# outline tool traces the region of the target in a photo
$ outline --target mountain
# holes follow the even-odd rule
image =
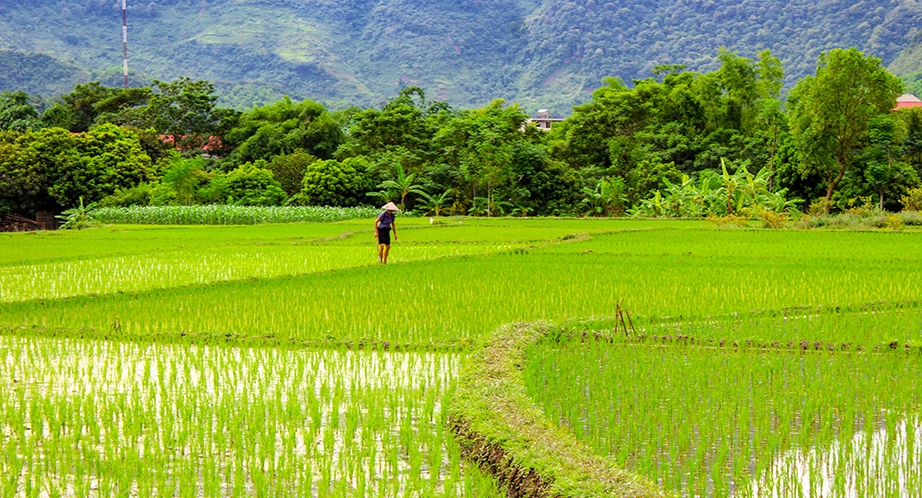
[[[606,75],[627,80],[650,77],[654,65],[679,63],[698,70],[713,70],[718,47],[725,46],[749,58],[766,48],[785,62],[788,85],[813,71],[818,53],[832,48],[853,46],[879,57],[902,75],[922,71],[922,51],[918,26],[922,26],[922,0],[620,0],[128,0],[130,66],[133,84],[147,84],[150,78],[169,80],[182,76],[214,81],[225,105],[244,107],[276,100],[283,95],[317,100],[337,109],[349,105],[380,105],[408,84],[423,87],[430,99],[444,100],[458,107],[481,106],[498,97],[521,103],[529,111],[548,106],[556,114],[569,114],[570,106],[586,100]],[[73,84],[89,77],[117,83],[121,68],[121,3],[116,0],[24,0],[0,3],[0,71],[0,90],[15,89],[50,96],[71,90]]]

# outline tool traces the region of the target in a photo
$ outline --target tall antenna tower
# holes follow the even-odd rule
[[[124,84],[124,88],[128,89],[128,55],[127,18],[127,0],[122,0],[122,15],[123,25],[122,29],[123,35],[123,64]]]

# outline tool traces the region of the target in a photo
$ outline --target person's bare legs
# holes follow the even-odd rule
[[[383,259],[382,263],[385,264],[387,263],[388,254],[389,254],[390,245],[384,245],[383,248]]]
[[[379,263],[383,264],[384,262],[385,264],[385,249],[386,245],[384,244],[379,244],[378,247]]]

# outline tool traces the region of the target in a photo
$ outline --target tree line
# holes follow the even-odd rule
[[[656,66],[653,77],[628,84],[612,77],[566,120],[545,131],[534,126],[520,107],[497,100],[481,108],[460,110],[428,98],[422,88],[408,86],[379,109],[350,108],[334,112],[315,102],[284,99],[243,112],[218,107],[212,83],[184,78],[140,88],[110,88],[97,83],[77,85],[72,92],[40,105],[23,92],[0,93],[0,212],[60,211],[83,202],[107,205],[181,205],[200,204],[357,206],[395,201],[410,209],[437,214],[522,215],[758,216],[760,212],[833,212],[864,203],[888,210],[917,209],[922,199],[922,109],[893,110],[904,84],[880,65],[882,61],[853,49],[835,49],[819,57],[815,73],[802,79],[783,97],[783,64],[767,50],[753,60],[721,48],[716,71],[700,73],[678,65]]]

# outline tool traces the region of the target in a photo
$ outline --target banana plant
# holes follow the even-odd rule
[[[655,190],[652,197],[643,201],[637,206],[629,211],[629,215],[637,217],[662,217],[665,213],[663,199],[660,190]]]
[[[440,194],[433,196],[423,191],[417,192],[424,200],[421,206],[436,217],[438,217],[450,198],[450,190],[447,190]]]
[[[92,203],[88,205],[84,205],[83,197],[79,197],[79,206],[63,211],[61,215],[55,217],[65,222],[59,227],[62,229],[81,229],[93,226],[94,219],[93,216],[93,211],[96,207],[97,203]]]
[[[711,211],[710,207],[713,201],[714,195],[714,191],[709,178],[702,177],[698,187],[692,196],[691,200],[692,206],[691,211],[691,215],[695,217],[704,217]]]
[[[694,202],[695,193],[693,182],[688,175],[683,175],[681,179],[683,182],[674,184],[665,179],[663,180],[666,185],[666,192],[663,200],[668,216],[681,217],[691,216],[694,210],[692,206]]]
[[[412,193],[419,195],[425,194],[420,185],[414,183],[416,177],[416,173],[407,175],[404,170],[401,164],[396,165],[397,178],[393,180],[387,180],[379,184],[377,188],[398,192],[400,197],[400,207],[402,211],[405,207],[405,201],[407,196]]]
[[[740,183],[738,175],[741,171],[745,171],[745,165],[741,166],[734,175],[729,175],[725,160],[722,156],[721,161],[722,170],[721,181],[721,187],[714,192],[714,195],[721,200],[723,212],[714,214],[730,215],[734,215],[734,209],[738,203],[734,202]]]
[[[531,213],[534,212],[534,209],[523,205],[518,205],[510,211],[510,216],[519,216],[525,218]]]
[[[582,189],[584,197],[581,203],[585,208],[587,213],[593,216],[602,216],[623,213],[623,208],[627,200],[624,194],[624,182],[618,178],[611,180],[603,178],[598,181],[595,189],[587,188]]]
[[[640,216],[703,217],[709,215],[725,216],[741,214],[751,210],[758,212],[765,210],[781,213],[796,206],[799,200],[786,200],[786,188],[773,193],[770,189],[771,170],[763,167],[755,176],[747,170],[747,162],[742,163],[732,175],[728,171],[726,161],[722,158],[722,174],[718,177],[720,185],[717,189],[712,187],[710,178],[703,176],[697,186],[689,176],[683,176],[681,183],[672,183],[666,180],[666,189],[655,191],[653,197],[642,202],[630,213]]]
[[[782,213],[792,208],[796,208],[798,203],[802,201],[799,199],[786,199],[787,188],[773,192],[769,192],[763,195],[760,203],[764,209],[777,213]]]

